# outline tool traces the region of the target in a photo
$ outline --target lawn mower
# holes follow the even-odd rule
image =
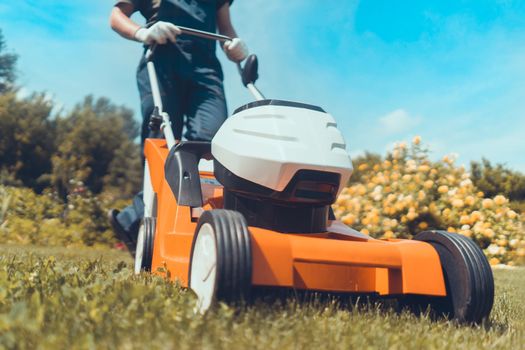
[[[466,237],[442,231],[428,231],[420,233],[411,240],[397,239],[376,239],[348,227],[334,217],[331,206],[351,176],[352,164],[344,139],[333,117],[318,106],[267,98],[254,86],[258,76],[258,61],[255,55],[250,55],[239,69],[243,83],[254,96],[255,101],[238,108],[224,123],[211,142],[175,141],[168,115],[163,111],[153,59],[154,48],[149,48],[146,55],[155,108],[150,126],[164,137],[147,139],[144,146],[145,164],[143,193],[146,212],[140,226],[135,257],[135,272],[148,271],[167,276],[196,293],[198,311],[205,312],[218,301],[231,302],[249,299],[252,291],[259,287],[273,287],[294,290],[397,298],[404,304],[417,305],[424,301],[434,309],[461,322],[478,323],[487,318],[493,305],[494,286],[491,268],[479,247]],[[220,41],[232,40],[225,36],[181,27],[183,33]],[[198,170],[202,159],[213,162],[213,170]]]

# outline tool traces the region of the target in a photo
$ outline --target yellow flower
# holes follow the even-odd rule
[[[425,192],[420,190],[418,193],[418,199],[419,201],[423,201],[426,197],[426,196]]]
[[[444,185],[440,186],[439,185],[438,192],[443,194],[448,192],[449,190],[448,186]]]
[[[363,171],[367,169],[368,169],[368,164],[364,163],[363,163],[359,165],[358,168],[359,171]]]
[[[369,235],[370,233],[368,229],[362,229],[361,232],[362,233],[366,235]]]
[[[424,230],[428,228],[429,226],[427,222],[423,221],[419,223],[418,227],[419,229]]]
[[[394,237],[394,233],[390,230],[386,231],[383,235],[383,238],[389,239]]]
[[[355,219],[356,219],[354,215],[352,214],[348,214],[344,216],[343,216],[341,220],[343,221],[343,223],[347,225],[351,225],[355,223]]]
[[[457,198],[452,201],[452,205],[457,208],[461,208],[465,205],[464,204],[463,200]]]
[[[487,198],[483,200],[482,203],[483,208],[488,209],[489,209],[494,206],[493,205],[494,203],[492,199],[488,198]]]
[[[427,189],[431,189],[433,187],[434,183],[432,180],[428,180],[424,182],[424,187]]]
[[[445,208],[442,213],[443,216],[446,217],[450,216],[451,212],[452,211],[448,208]]]
[[[419,145],[421,142],[421,136],[415,136],[412,141],[414,145]]]
[[[398,149],[394,149],[392,153],[393,158],[395,159],[399,159],[401,156],[401,154],[399,150]]]
[[[483,231],[483,235],[488,238],[491,239],[495,236],[495,234],[493,230],[489,228],[488,228]]]
[[[494,257],[489,260],[490,265],[495,266],[493,265],[498,265],[500,262],[501,261],[497,258]]]
[[[409,210],[409,211],[406,216],[408,220],[412,220],[411,221],[418,217],[418,215],[415,211]]]
[[[460,224],[465,225],[463,224],[467,224],[470,225],[472,221],[471,222],[471,217],[467,215],[462,215],[460,218]]]
[[[472,196],[470,195],[465,198],[465,204],[469,206],[470,206],[474,205],[475,201],[475,198]]]
[[[447,231],[453,233],[457,232],[455,231],[457,230],[453,227],[448,227]]]
[[[480,212],[478,211],[473,211],[470,216],[472,222],[475,222],[481,219],[481,217],[482,217]]]
[[[405,182],[409,182],[412,178],[412,176],[408,174],[405,174],[402,178],[403,181]]]
[[[426,172],[425,173],[429,171],[430,170],[430,166],[429,165],[423,164],[418,167],[418,171],[422,172]]]
[[[496,244],[501,247],[504,247],[508,245],[508,241],[505,239],[500,239],[496,241]]]
[[[482,191],[478,191],[480,192],[476,192],[478,193],[476,194],[478,198],[483,198],[484,197],[484,193]]]
[[[515,211],[511,210],[510,209],[507,213],[507,217],[511,219],[515,219],[517,217],[517,213]]]
[[[469,229],[465,230],[462,230],[458,233],[460,234],[467,237],[471,237],[472,235],[472,231]]]
[[[507,201],[507,200],[504,196],[500,195],[496,195],[498,196],[494,197],[494,202],[495,204],[500,206],[506,203]]]
[[[445,155],[442,159],[443,162],[448,164],[451,165],[454,163],[454,156],[449,155]]]

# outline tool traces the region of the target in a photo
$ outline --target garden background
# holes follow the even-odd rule
[[[323,0],[274,2],[262,0],[235,1],[231,11],[237,28],[261,62],[259,86],[269,96],[321,105],[333,114],[345,136],[356,169],[333,207],[336,216],[347,224],[378,239],[409,238],[423,230],[440,229],[471,237],[482,249],[494,268],[495,302],[490,318],[480,325],[468,326],[392,308],[389,303],[329,299],[266,301],[239,308],[221,304],[203,317],[194,315],[194,295],[161,276],[133,275],[131,258],[116,241],[105,216],[108,208],[123,208],[141,185],[142,171],[140,162],[138,100],[133,74],[142,49],[138,44],[122,40],[108,28],[107,17],[113,2],[25,1],[0,3],[0,259],[0,349],[71,348],[279,349],[316,348],[466,348],[515,349],[525,343],[525,268],[525,200],[524,83],[525,1],[332,1],[328,7]],[[224,68],[227,97],[231,109],[250,100],[239,81],[234,66],[219,55]]]

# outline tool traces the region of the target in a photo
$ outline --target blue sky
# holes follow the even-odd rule
[[[366,150],[383,153],[395,142],[419,135],[429,144],[435,158],[451,153],[459,154],[459,164],[486,157],[495,162],[502,162],[517,170],[525,171],[525,1],[499,0],[456,1],[446,0],[412,1],[291,0],[283,1],[252,0],[236,0],[232,8],[233,18],[237,31],[261,61],[259,88],[269,97],[306,102],[322,106],[336,118],[344,134],[351,154],[358,154]],[[22,93],[45,90],[66,111],[88,94],[110,97],[114,102],[126,105],[140,113],[134,75],[141,51],[140,45],[121,39],[108,27],[108,17],[113,1],[107,0],[86,2],[59,0],[21,0],[0,3],[0,24],[11,50],[19,54],[20,83],[24,86]],[[219,53],[226,75],[225,83],[230,110],[250,100],[250,96],[241,85],[234,66]]]

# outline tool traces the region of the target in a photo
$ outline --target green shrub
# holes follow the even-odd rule
[[[30,189],[20,188],[10,188],[0,187],[0,231],[1,242],[8,243],[31,244],[58,246],[111,246],[116,242],[106,219],[105,212],[111,203],[91,194],[87,191],[70,194],[66,205],[52,191],[46,191],[42,194],[37,194]]]
[[[471,178],[477,188],[483,192],[488,197],[493,197],[499,194],[503,195],[513,201],[525,201],[525,175],[519,172],[511,170],[501,164],[493,165],[486,159],[482,159],[482,162],[471,162]]]

